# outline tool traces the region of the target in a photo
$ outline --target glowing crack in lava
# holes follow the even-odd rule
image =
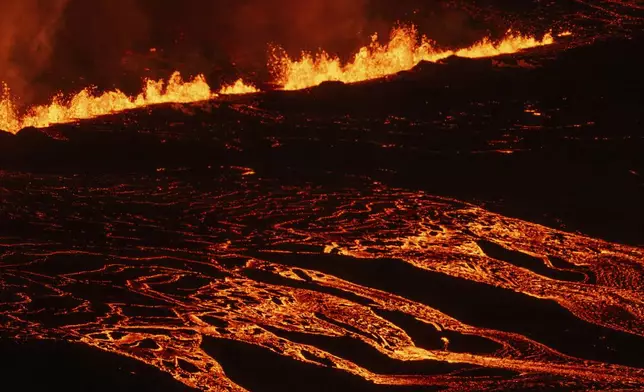
[[[162,370],[184,384],[205,391],[245,391],[226,370],[226,357],[212,346],[223,343],[250,348],[311,368],[330,369],[370,384],[416,387],[431,385],[450,391],[602,390],[607,391],[641,390],[644,380],[643,361],[618,354],[627,347],[639,353],[644,333],[642,296],[644,249],[565,232],[498,214],[464,202],[381,185],[324,191],[316,186],[282,186],[275,182],[246,176],[213,178],[216,185],[203,191],[175,174],[131,175],[122,177],[38,175],[4,172],[4,186],[24,187],[25,191],[5,193],[0,218],[29,222],[29,238],[0,238],[0,334],[14,338],[51,339],[75,342],[138,360]],[[81,236],[70,235],[80,219],[98,218]]]
[[[552,44],[554,39],[551,33],[546,34],[541,40],[509,31],[499,43],[486,38],[467,48],[455,50],[442,50],[435,47],[433,42],[425,36],[420,36],[415,26],[403,26],[392,29],[389,42],[383,45],[379,43],[377,34],[373,34],[371,44],[360,49],[350,62],[343,64],[340,59],[322,51],[314,55],[304,52],[299,60],[292,59],[279,47],[274,48],[270,67],[279,84],[286,90],[296,90],[315,86],[327,81],[340,81],[346,83],[352,83],[379,78],[410,69],[422,61],[434,62],[454,55],[459,57],[474,58],[489,57],[505,54],[516,53],[520,50]]]
[[[174,72],[166,83],[164,80],[145,80],[142,92],[135,97],[130,97],[119,90],[109,91],[99,95],[95,95],[90,88],[85,88],[66,102],[61,95],[55,96],[49,104],[33,107],[27,110],[24,115],[19,114],[6,86],[0,101],[0,128],[14,133],[25,127],[45,127],[58,123],[65,123],[147,106],[156,104],[171,103],[188,103],[208,100],[217,97],[216,93],[212,92],[203,75],[199,75],[191,80],[184,81],[179,72]],[[254,87],[247,85],[240,79],[234,85],[225,87],[221,90],[221,94],[241,94],[258,91]]]

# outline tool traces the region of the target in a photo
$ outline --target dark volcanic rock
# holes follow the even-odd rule
[[[1,146],[6,142],[13,139],[15,135],[9,132],[2,130],[0,130],[0,146]]]
[[[30,144],[38,144],[47,143],[53,139],[40,129],[32,127],[26,127],[19,131],[16,135],[18,139],[19,139],[21,143]]]
[[[153,367],[133,359],[101,351],[88,346],[52,341],[35,341],[19,342],[0,339],[0,350],[4,358],[3,365],[0,369],[0,375],[4,389],[25,391],[56,390],[72,392],[90,391],[101,392],[123,391],[142,392],[149,391],[188,392],[194,390],[173,379],[169,374],[161,372]]]

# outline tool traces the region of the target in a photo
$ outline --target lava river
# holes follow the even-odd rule
[[[442,386],[448,390],[536,390],[547,385],[607,390],[644,385],[641,357],[621,355],[626,348],[639,353],[644,349],[641,294],[643,249],[566,233],[517,219],[505,217],[466,203],[378,185],[327,192],[313,185],[288,187],[234,173],[205,187],[194,185],[170,174],[135,177],[116,183],[110,175],[89,178],[3,173],[3,185],[20,192],[3,192],[2,220],[14,219],[27,225],[3,230],[0,287],[3,293],[0,314],[2,332],[18,338],[63,339],[137,359],[169,373],[186,385],[204,390],[245,390],[227,374],[227,356],[220,351],[229,344],[253,346],[302,364],[327,368],[368,385]],[[24,232],[20,239],[5,235]]]

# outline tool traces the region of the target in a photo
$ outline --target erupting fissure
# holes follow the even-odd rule
[[[453,56],[472,58],[481,58],[513,53],[525,49],[552,44],[554,40],[552,33],[546,34],[541,40],[509,31],[501,41],[495,42],[488,38],[482,40],[469,47],[456,50],[443,50],[436,48],[434,43],[424,35],[420,36],[415,26],[400,26],[392,30],[389,42],[383,45],[378,42],[378,36],[374,34],[370,45],[362,47],[354,56],[352,60],[344,65],[338,57],[331,56],[325,51],[314,54],[304,52],[299,60],[292,59],[279,47],[273,48],[273,54],[270,66],[279,84],[286,90],[296,90],[315,86],[327,81],[337,81],[352,83],[379,78],[410,69],[422,61],[434,62]],[[567,32],[560,35],[570,35]]]
[[[422,61],[434,62],[453,55],[470,58],[488,57],[512,53],[529,48],[548,45],[554,42],[552,34],[548,33],[541,39],[510,32],[499,43],[486,38],[469,47],[457,50],[442,50],[435,48],[434,43],[425,36],[420,36],[415,26],[403,26],[393,29],[388,44],[379,44],[377,35],[373,35],[371,44],[361,48],[349,63],[343,64],[341,60],[323,51],[316,54],[304,53],[300,59],[291,59],[280,47],[273,48],[269,66],[277,85],[286,90],[298,90],[318,85],[326,81],[338,81],[350,83],[379,78],[412,68]],[[48,105],[35,106],[20,114],[6,86],[0,97],[0,129],[15,133],[24,127],[46,127],[53,124],[70,122],[160,103],[186,103],[208,100],[221,95],[245,94],[259,92],[257,88],[246,83],[241,78],[231,85],[223,86],[218,93],[213,93],[202,74],[189,81],[184,81],[176,71],[167,82],[146,80],[143,90],[137,97],[130,97],[119,90],[109,91],[96,96],[90,88],[83,89],[68,101],[58,94]],[[567,32],[559,35],[571,35]]]
[[[223,86],[219,92],[219,94],[224,95],[234,95],[256,93],[260,91],[253,85],[248,84],[241,79],[238,79],[234,84],[228,85]]]
[[[58,123],[65,123],[81,119],[85,119],[136,108],[165,103],[185,103],[202,101],[218,97],[211,90],[203,75],[199,75],[188,81],[184,81],[179,72],[174,72],[167,82],[163,81],[146,80],[142,92],[135,97],[130,97],[119,90],[109,91],[99,95],[94,94],[90,88],[85,88],[66,102],[61,95],[54,97],[50,104],[29,108],[24,115],[19,114],[6,85],[0,100],[0,129],[11,132],[15,132],[26,127],[45,127]],[[241,94],[257,91],[254,87],[246,84],[240,79],[234,85],[223,88],[221,94]]]

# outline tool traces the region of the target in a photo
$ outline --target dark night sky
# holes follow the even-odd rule
[[[265,78],[268,43],[278,43],[294,55],[303,49],[311,50],[322,47],[332,52],[347,55],[368,40],[369,35],[377,31],[385,36],[396,20],[419,23],[422,32],[446,44],[477,39],[486,34],[484,24],[476,25],[467,13],[437,0],[431,1],[409,0],[396,3],[386,0],[230,0],[0,0],[0,76],[25,103],[42,101],[58,90],[73,91],[91,83],[101,88],[123,87],[126,91],[139,89],[141,76],[165,77],[175,68],[187,74],[205,73],[213,85],[222,77],[236,77],[235,72],[251,73],[259,70],[258,78]],[[152,46],[159,49],[154,55],[148,52]]]

